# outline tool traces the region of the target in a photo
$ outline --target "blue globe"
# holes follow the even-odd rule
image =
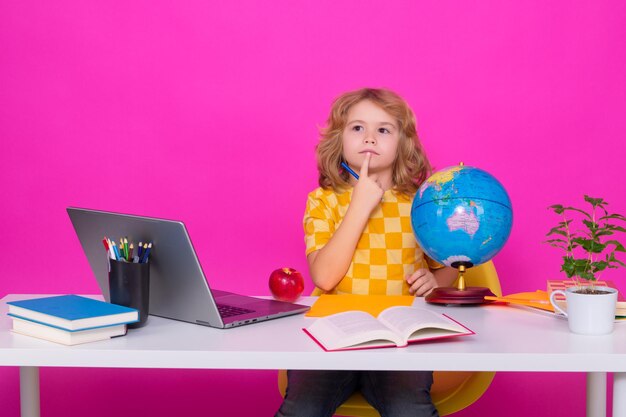
[[[457,267],[461,265],[469,267],[487,262],[500,251],[510,235],[513,216],[511,202],[505,189],[495,177],[483,170],[469,166],[460,165],[443,169],[430,176],[419,188],[412,203],[411,220],[414,233],[419,244],[429,257],[447,266]]]

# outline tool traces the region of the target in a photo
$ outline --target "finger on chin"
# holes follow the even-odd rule
[[[369,164],[371,156],[370,152],[366,153],[364,160],[361,167],[360,174],[362,176],[367,177],[368,175]]]

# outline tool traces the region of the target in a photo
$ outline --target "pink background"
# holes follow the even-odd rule
[[[489,170],[508,188],[514,207],[515,223],[509,243],[495,259],[505,293],[544,288],[546,279],[559,277],[559,253],[540,243],[555,220],[545,208],[552,203],[581,203],[583,192],[606,198],[616,212],[626,212],[623,176],[626,99],[626,6],[623,2],[595,1],[460,2],[372,1],[259,2],[153,1],[25,1],[0,3],[0,252],[0,297],[10,293],[98,293],[98,289],[64,209],[70,205],[179,219],[186,222],[200,258],[215,286],[251,294],[269,294],[266,280],[273,269],[287,265],[306,272],[301,221],[307,192],[316,187],[317,174],[313,150],[333,98],[344,91],[364,86],[385,86],[400,92],[415,110],[422,139],[434,165],[440,168],[462,162]],[[46,416],[81,416],[198,414],[217,415],[272,415],[280,402],[273,371],[229,371],[94,369],[51,369],[41,371],[42,411]],[[506,407],[508,416],[584,415],[584,374],[499,373],[489,391],[460,417],[499,414]],[[0,402],[3,416],[18,416],[18,370],[0,367]],[[621,280],[625,272],[604,275],[606,279]]]

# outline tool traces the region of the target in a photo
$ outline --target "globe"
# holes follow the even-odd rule
[[[507,192],[497,179],[482,169],[461,164],[438,171],[429,177],[418,190],[412,202],[411,221],[415,236],[422,249],[431,258],[447,266],[458,267],[469,267],[487,262],[500,251],[510,235],[513,217],[511,203]]]

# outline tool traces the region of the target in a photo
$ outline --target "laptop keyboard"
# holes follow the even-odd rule
[[[217,306],[220,314],[222,318],[230,317],[249,313],[256,311],[254,310],[244,308],[231,306],[222,304],[218,304]]]

